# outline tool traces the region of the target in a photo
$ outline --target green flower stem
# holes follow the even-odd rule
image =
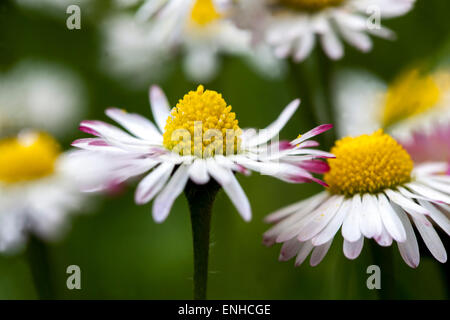
[[[189,204],[191,219],[193,239],[194,259],[194,300],[205,300],[207,291],[208,269],[208,263],[210,240],[210,228],[213,202],[220,187],[214,180],[205,185],[197,185],[191,182],[189,182],[185,189],[185,194]]]
[[[26,254],[31,272],[32,277],[37,294],[39,299],[45,299],[45,300],[54,298],[54,289],[49,259],[49,253],[48,246],[40,239],[33,235],[31,235],[27,247]]]

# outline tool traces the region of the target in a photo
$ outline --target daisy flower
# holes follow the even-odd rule
[[[418,243],[413,229],[414,225],[431,253],[439,262],[445,263],[447,259],[446,251],[433,225],[435,224],[450,235],[450,177],[443,174],[448,168],[448,164],[443,162],[429,163],[415,166],[406,150],[390,136],[379,130],[371,134],[354,137],[346,137],[336,142],[331,151],[337,158],[328,160],[330,170],[324,176],[324,181],[330,186],[327,190],[310,198],[282,209],[268,216],[267,221],[277,224],[264,234],[265,243],[270,245],[276,242],[283,243],[279,260],[288,260],[296,256],[295,264],[300,266],[312,251],[310,263],[313,267],[320,263],[330,247],[335,236],[340,228],[344,239],[343,247],[344,255],[351,260],[357,258],[362,250],[365,238],[372,239],[382,246],[390,246],[395,239],[402,258],[413,269],[419,265],[420,257]]]
[[[109,159],[112,168],[108,174],[109,180],[91,188],[91,192],[103,189],[108,185],[121,183],[133,177],[145,175],[138,184],[135,195],[136,204],[145,204],[154,199],[152,212],[155,222],[161,222],[166,219],[175,200],[184,190],[189,180],[198,185],[205,185],[211,181],[216,181],[229,197],[243,218],[247,221],[251,219],[251,211],[249,202],[242,188],[235,177],[234,172],[246,174],[255,171],[272,176],[287,182],[323,182],[313,176],[310,172],[323,172],[327,170],[327,164],[318,159],[332,157],[329,153],[309,148],[318,144],[310,138],[331,128],[331,125],[322,125],[300,136],[291,142],[285,141],[266,143],[277,135],[299,106],[300,100],[295,100],[288,105],[277,119],[264,130],[257,132],[253,129],[241,130],[235,115],[220,93],[210,90],[205,90],[200,84],[196,91],[190,91],[171,110],[166,97],[159,87],[153,86],[150,90],[150,102],[156,126],[145,117],[114,108],[108,109],[105,113],[129,132],[101,121],[83,121],[80,126],[81,130],[97,137],[77,140],[72,145],[82,150],[81,157],[91,154],[100,155]]]
[[[151,23],[153,32],[151,32],[148,39],[150,44],[157,47],[164,46],[174,49],[179,49],[183,54],[183,65],[187,75],[194,81],[208,81],[215,76],[220,65],[219,55],[223,54],[234,55],[243,57],[250,61],[250,66],[254,66],[257,70],[272,76],[280,74],[281,64],[264,46],[258,46],[254,51],[251,47],[251,33],[246,30],[239,29],[230,18],[231,0],[147,0],[140,8],[136,14],[138,21],[147,21]]]
[[[369,35],[373,35],[389,39],[394,38],[394,32],[380,25],[378,20],[405,15],[412,7],[415,0],[243,0],[239,2],[241,6],[241,13],[235,18],[241,20],[243,25],[247,25],[254,30],[255,36],[271,45],[274,49],[277,56],[283,58],[291,55],[295,61],[302,61],[310,54],[318,38],[324,51],[332,59],[340,59],[344,53],[341,38],[361,51],[366,52],[372,50],[372,42]]]
[[[67,226],[67,217],[75,210],[79,209],[83,202],[85,196],[79,192],[74,173],[80,178],[79,169],[73,170],[75,164],[68,153],[61,153],[60,147],[54,139],[46,133],[26,131],[15,137],[4,138],[0,140],[0,251],[13,251],[25,243],[28,234],[31,233],[45,240],[53,240],[60,236]]]
[[[340,136],[352,136],[371,132],[381,127],[391,134],[394,138],[404,144],[409,144],[413,142],[413,136],[418,134],[427,136],[432,135],[437,126],[447,126],[450,122],[450,70],[443,68],[433,72],[425,72],[418,68],[413,68],[405,71],[398,76],[388,85],[373,75],[363,71],[347,70],[338,74],[334,80],[334,97],[336,112],[337,131]]]

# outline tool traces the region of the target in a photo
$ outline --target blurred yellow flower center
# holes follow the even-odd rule
[[[385,134],[381,129],[370,135],[362,135],[358,137],[346,137],[336,142],[331,151],[336,157],[336,159],[329,159],[330,171],[323,177],[330,187],[330,192],[350,196],[359,193],[377,193],[389,188],[392,188],[410,181],[413,164],[409,154],[390,136]]]
[[[163,143],[165,147],[173,151],[182,155],[193,155],[204,158],[220,154],[234,154],[238,152],[240,145],[240,140],[241,130],[236,119],[235,113],[231,111],[232,107],[227,105],[221,94],[211,90],[205,90],[201,84],[196,91],[191,91],[184,96],[172,110],[170,115],[167,120],[163,137]]]
[[[346,0],[279,0],[280,3],[294,9],[300,10],[311,11],[315,11],[323,9],[330,7],[336,6],[340,4]]]
[[[382,116],[382,122],[384,128],[411,117],[420,114],[433,108],[437,103],[441,97],[441,93],[438,85],[431,75],[422,75],[419,70],[415,69],[404,74],[394,81],[387,91],[385,104]]]
[[[221,17],[220,13],[217,11],[214,5],[213,0],[196,0],[193,6],[191,13],[191,21],[200,26],[205,26],[218,19]]]
[[[54,172],[55,163],[60,153],[60,148],[58,144],[53,138],[46,134],[42,133],[27,133],[15,138],[9,138],[0,140],[0,182],[5,183],[13,183],[30,181],[50,175]]]

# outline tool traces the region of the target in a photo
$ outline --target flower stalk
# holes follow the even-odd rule
[[[221,187],[213,180],[205,185],[198,185],[190,181],[185,189],[185,194],[187,198],[189,206],[191,218],[193,240],[194,262],[194,300],[205,300],[207,295],[208,266],[210,239],[210,231],[212,211],[213,204],[217,193]]]

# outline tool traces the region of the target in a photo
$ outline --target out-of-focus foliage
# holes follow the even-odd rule
[[[342,239],[337,238],[324,261],[314,269],[307,264],[295,269],[292,262],[278,263],[279,246],[267,248],[262,245],[262,233],[269,227],[262,222],[263,217],[271,211],[321,191],[321,186],[285,184],[269,177],[254,175],[240,181],[250,200],[254,214],[253,221],[244,223],[225,195],[219,194],[214,209],[210,266],[209,297],[213,299],[380,299],[380,293],[366,288],[366,268],[372,264],[379,264],[387,281],[394,286],[391,297],[403,299],[418,298],[448,299],[448,280],[444,272],[446,267],[429,258],[426,248],[421,248],[422,260],[417,270],[412,270],[403,263],[396,248],[381,248],[383,254],[393,254],[392,266],[380,261],[379,256],[366,240],[362,255],[356,261],[349,261],[342,254]],[[99,198],[86,215],[77,216],[68,235],[62,242],[50,245],[53,280],[57,287],[56,298],[67,299],[118,299],[191,299],[192,281],[192,248],[189,216],[186,200],[179,197],[168,219],[161,225],[155,224],[151,217],[151,205],[135,206],[133,199],[133,188],[128,188],[118,197]],[[2,1],[0,5],[0,71],[5,72],[24,59],[38,59],[63,65],[78,73],[83,81],[89,101],[88,118],[106,119],[102,111],[111,105],[150,116],[146,90],[132,90],[104,73],[99,63],[108,54],[100,49],[101,40],[99,30],[100,22],[110,8],[109,1],[95,1],[94,8],[89,8],[89,16],[84,19],[82,6],[82,29],[69,31],[65,25],[65,9],[58,14],[20,8],[11,1]],[[433,63],[449,57],[450,39],[450,2],[439,0],[418,0],[415,9],[404,17],[385,21],[386,25],[397,32],[398,41],[375,40],[374,50],[368,54],[362,54],[347,46],[345,58],[337,63],[327,62],[327,67],[333,70],[346,66],[366,68],[387,81],[408,65],[427,59]],[[263,79],[239,59],[224,59],[220,75],[206,86],[222,93],[237,115],[242,127],[263,127],[271,122],[289,101],[304,94],[304,89],[292,80],[297,77],[287,75],[285,79],[273,80]],[[0,257],[0,298],[32,298],[36,296],[24,255]],[[185,79],[179,61],[175,61],[168,76],[160,83],[173,104],[196,85]],[[306,101],[282,133],[281,138],[291,138],[315,126]],[[80,265],[82,273],[82,289],[70,291],[66,288],[66,267],[73,264]],[[68,149],[72,140],[84,134],[74,132],[61,142]]]

